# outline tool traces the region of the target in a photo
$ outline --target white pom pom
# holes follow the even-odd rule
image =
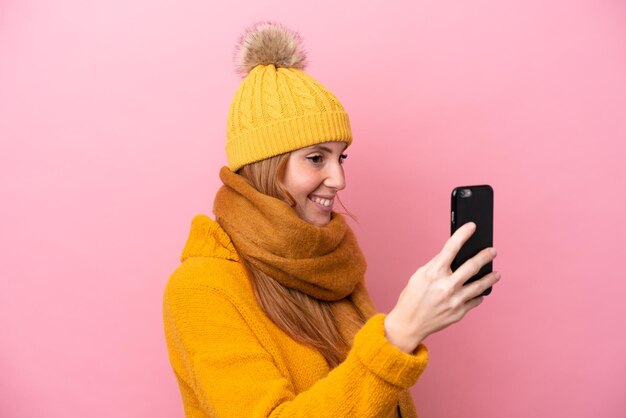
[[[263,21],[254,24],[247,28],[237,44],[234,57],[238,74],[243,78],[257,65],[268,65],[272,64],[276,67],[304,69],[306,65],[306,54],[302,45],[302,39],[298,33],[278,23],[267,21]]]

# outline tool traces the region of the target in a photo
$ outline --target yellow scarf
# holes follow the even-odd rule
[[[220,177],[225,184],[216,193],[213,211],[217,221],[229,235],[238,251],[245,253],[253,266],[287,287],[296,289],[316,298],[327,301],[336,301],[351,294],[364,275],[366,268],[366,263],[355,236],[342,215],[332,212],[330,222],[326,225],[319,227],[309,223],[299,217],[294,209],[282,200],[260,193],[243,177],[224,167],[220,171]]]
[[[366,270],[366,262],[354,234],[342,215],[332,211],[330,223],[320,227],[309,223],[299,217],[295,210],[282,200],[260,193],[244,177],[233,172],[226,166],[220,169],[220,177],[224,184],[216,194],[213,210],[217,221],[230,237],[237,251],[244,253],[252,265],[288,288],[296,289],[318,299],[335,302],[332,307],[340,332],[351,341],[356,329],[349,329],[352,321],[341,321],[344,317],[354,315],[354,305],[366,321],[377,312],[364,286],[364,274]]]

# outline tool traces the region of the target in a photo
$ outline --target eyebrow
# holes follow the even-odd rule
[[[330,153],[334,152],[329,148],[325,146],[321,145],[316,145],[312,147],[311,146],[311,150],[321,150],[325,151],[329,153]],[[346,150],[348,146],[348,144],[346,144],[342,151],[342,152]]]

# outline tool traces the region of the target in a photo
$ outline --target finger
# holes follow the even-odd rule
[[[465,311],[466,313],[473,309],[482,303],[484,299],[484,296],[479,296],[472,299],[471,299],[465,303]]]
[[[477,274],[483,266],[489,263],[495,258],[495,254],[492,253],[492,248],[490,247],[480,251],[479,253],[466,261],[452,273],[451,277],[454,288],[459,288],[464,285],[465,282]]]
[[[464,243],[472,236],[476,229],[476,224],[472,222],[468,222],[457,229],[445,244],[441,252],[437,255],[435,264],[439,269],[449,267]]]
[[[459,290],[459,296],[466,304],[470,301],[480,296],[485,290],[494,285],[500,280],[500,272],[493,272],[486,275],[480,279],[473,282],[465,286]]]

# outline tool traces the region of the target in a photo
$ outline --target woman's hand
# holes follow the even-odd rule
[[[476,274],[483,265],[487,264],[495,258],[495,249],[487,248],[468,260],[455,271],[451,271],[451,263],[463,245],[475,231],[476,225],[472,221],[462,226],[448,239],[441,252],[412,275],[407,285],[401,293],[395,306],[385,319],[385,329],[387,340],[406,353],[412,353],[424,338],[462,319],[466,313],[482,303],[483,298],[482,293],[500,279],[499,272],[492,272],[464,287],[464,283]]]

